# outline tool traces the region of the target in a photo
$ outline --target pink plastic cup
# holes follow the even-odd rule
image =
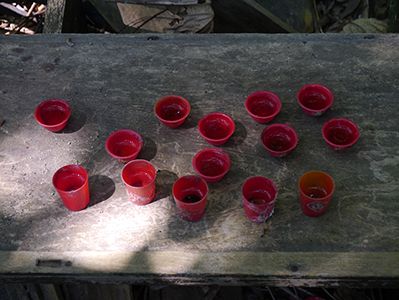
[[[184,98],[180,96],[174,95],[170,95],[159,99],[155,105],[154,110],[156,115],[160,120],[163,124],[171,128],[175,128],[183,124],[189,114],[190,110],[190,105],[188,101]]]
[[[178,211],[180,217],[184,220],[193,222],[198,220],[202,218],[204,214],[206,205],[208,191],[208,187],[205,181],[201,178],[197,176],[192,175],[188,175],[180,178],[174,183],[172,190],[173,195]]]
[[[105,145],[106,149],[110,155],[120,162],[125,163],[135,159],[138,155],[143,145],[143,141],[140,135],[136,132],[132,130],[127,129],[123,129],[113,132],[107,139]]]
[[[71,112],[70,106],[66,102],[62,100],[56,99],[50,99],[45,101],[38,105],[35,111],[35,117],[36,121],[46,129],[52,132],[57,132],[62,130],[66,125],[70,116]]]
[[[53,179],[53,184],[58,193],[66,208],[72,211],[78,211],[84,209],[88,205],[90,200],[89,193],[88,176],[87,172],[83,167],[76,165],[68,165],[61,168],[54,174]]]
[[[246,109],[251,116],[256,122],[261,123],[267,123],[273,120],[278,113],[281,109],[281,102],[277,95],[271,92],[267,91],[258,91],[249,95],[245,101],[245,105]]]
[[[216,112],[204,116],[200,121],[198,125],[198,129],[200,133],[204,138],[207,142],[214,146],[219,146],[225,143],[231,136],[234,132],[235,128],[235,124],[231,117],[225,114]]]
[[[156,171],[155,167],[149,162],[145,160],[133,160],[125,165],[122,171],[122,177],[129,200],[134,204],[139,205],[145,205],[150,203],[154,199],[155,193]]]
[[[333,101],[333,95],[331,91],[326,87],[322,85],[316,84],[311,84],[305,86],[300,89],[297,95],[297,99],[304,112],[309,115],[315,117],[320,116],[332,105]]]
[[[298,136],[295,130],[288,125],[280,124],[274,124],[269,126],[264,129],[261,135],[261,139],[262,143],[266,149],[272,156],[277,157],[284,157],[288,155],[296,146],[298,142]]]
[[[208,148],[200,151],[196,154],[193,160],[193,167],[197,174],[207,182],[215,182],[220,180],[226,174],[230,167],[230,159],[228,155],[223,151],[218,149],[212,148]]]
[[[299,187],[301,208],[304,213],[309,216],[317,217],[325,213],[329,204],[332,195],[335,187],[333,179],[327,174],[323,172],[319,171],[311,171],[302,175],[299,181]]]
[[[359,136],[359,130],[355,123],[347,119],[342,118],[338,119],[332,119],[327,122],[323,125],[322,131],[322,135],[325,140],[331,149],[338,151],[343,151],[354,144],[358,140]]]
[[[252,177],[245,181],[242,187],[242,193],[244,209],[246,216],[251,222],[260,223],[264,222],[273,214],[274,210],[275,201],[277,197],[278,191],[276,185],[270,180],[264,177]]]

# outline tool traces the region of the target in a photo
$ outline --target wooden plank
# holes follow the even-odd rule
[[[47,34],[56,33],[61,33],[64,19],[65,8],[67,0],[51,0],[47,2],[46,11],[46,18],[43,30],[43,33]]]
[[[373,286],[386,287],[393,287],[399,283],[399,253],[375,253],[369,252],[353,253],[321,252],[303,253],[287,252],[265,253],[240,252],[210,253],[154,252],[122,252],[46,253],[17,251],[19,252],[0,252],[0,256],[5,263],[0,264],[0,281],[15,282],[25,281],[36,282],[93,282],[107,284],[132,283],[195,285],[212,284],[225,286],[234,285],[248,285],[330,287],[337,285],[369,287]],[[63,262],[58,267],[50,266],[36,267],[38,259],[51,261],[58,260]],[[85,290],[89,287],[80,287]]]
[[[80,0],[49,0],[47,2],[45,24],[44,23],[43,33],[47,34],[60,33],[83,33],[87,32],[86,21],[83,10],[82,1]]]

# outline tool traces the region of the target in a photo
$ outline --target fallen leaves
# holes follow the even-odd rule
[[[353,20],[361,18],[366,14],[368,6],[366,0],[317,0],[315,6],[317,11],[318,19],[318,24],[320,32],[340,32],[346,24],[350,23]]]

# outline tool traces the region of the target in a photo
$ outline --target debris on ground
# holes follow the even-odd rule
[[[385,33],[387,26],[387,20],[389,9],[389,0],[376,0],[375,6],[370,6],[367,0],[314,0],[314,4],[317,22],[317,31],[327,33],[336,33],[340,32],[345,33]]]
[[[33,2],[9,3],[4,2],[0,2],[0,33],[8,35],[9,34],[18,34],[16,33],[31,34],[40,33],[43,31],[44,19],[46,9],[46,5]]]

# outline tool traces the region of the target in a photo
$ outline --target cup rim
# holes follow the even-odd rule
[[[304,86],[298,91],[297,96],[297,100],[300,105],[302,108],[310,113],[316,113],[325,112],[333,103],[333,95],[330,89],[329,89],[325,86],[320,84],[312,83],[314,84],[309,84]],[[302,104],[301,97],[305,90],[306,90],[313,87],[316,87],[322,90],[327,93],[329,97],[329,101],[328,105],[327,105],[321,109],[316,110],[314,109],[309,108],[306,106]]]
[[[231,161],[227,153],[220,149],[214,148],[206,148],[202,150],[201,150],[194,156],[192,164],[193,164],[193,167],[196,172],[200,177],[204,177],[203,179],[206,181],[204,178],[214,179],[220,177],[221,178],[227,173],[230,168],[231,164]],[[219,153],[223,159],[223,162],[225,166],[225,168],[222,173],[218,174],[219,175],[211,176],[207,175],[200,172],[197,166],[197,162],[201,155],[205,153],[215,153],[215,152]]]
[[[309,175],[311,173],[318,173],[324,176],[331,182],[332,182],[332,188],[331,192],[326,195],[325,197],[321,198],[315,198],[314,201],[317,201],[324,202],[328,201],[328,198],[332,198],[331,197],[335,189],[335,183],[332,177],[328,174],[322,171],[316,170],[311,170],[301,175],[301,176],[298,182],[298,188],[300,192],[301,193],[307,196],[302,190],[301,186],[301,182],[303,181],[305,176]]]
[[[172,187],[172,195],[174,199],[180,203],[183,203],[188,206],[194,206],[198,204],[200,202],[207,198],[209,190],[208,186],[205,180],[199,176],[195,175],[186,175],[177,179],[174,183]],[[192,203],[188,203],[183,201],[179,199],[175,196],[175,186],[178,181],[187,179],[188,178],[194,178],[201,181],[204,185],[205,184],[206,189],[206,193],[204,195],[201,199],[202,200]]]
[[[81,190],[85,185],[88,181],[88,174],[86,169],[79,165],[71,164],[70,165],[66,165],[58,169],[54,174],[52,180],[53,185],[56,190],[65,193],[70,193],[71,191],[66,191],[62,189],[59,188],[56,183],[57,175],[64,171],[66,171],[62,169],[68,168],[66,169],[73,168],[78,168],[83,174],[85,181],[79,188],[72,191],[72,192],[75,192]],[[81,175],[80,172],[79,175]]]
[[[324,123],[324,124],[322,128],[322,135],[324,139],[327,143],[335,148],[346,148],[351,146],[356,143],[359,138],[360,134],[358,126],[352,121],[348,119],[344,118],[334,118]],[[341,121],[351,125],[354,129],[355,135],[354,139],[350,143],[341,145],[340,144],[336,144],[332,142],[328,139],[326,135],[328,126],[332,126],[330,122],[338,122]]]
[[[241,191],[242,196],[243,200],[245,203],[257,206],[268,206],[276,201],[278,194],[278,190],[276,185],[273,181],[268,178],[261,176],[256,176],[246,179],[242,186]],[[275,191],[275,195],[273,199],[273,200],[264,204],[256,204],[249,201],[246,197],[244,193],[244,187],[251,181],[255,180],[259,180],[260,178],[261,180],[271,184],[271,185]]]
[[[261,90],[260,90],[250,94],[246,99],[245,102],[245,107],[248,113],[253,117],[260,119],[271,119],[275,117],[280,111],[282,106],[280,98],[275,94],[269,91]],[[275,112],[273,114],[266,116],[262,116],[255,114],[250,110],[249,105],[254,96],[261,95],[265,95],[270,96],[274,99],[277,104],[277,108]]]
[[[44,127],[47,128],[52,129],[50,128],[55,128],[66,122],[69,118],[71,114],[71,109],[69,105],[66,101],[59,99],[48,99],[42,102],[36,107],[34,115],[37,122]],[[50,124],[43,123],[40,117],[39,118],[39,114],[44,105],[50,102],[55,102],[61,104],[66,108],[66,115],[64,119],[60,122],[59,123],[50,125]]]
[[[168,95],[161,98],[155,103],[154,108],[154,112],[155,114],[161,122],[171,124],[179,123],[180,122],[188,117],[191,108],[189,103],[188,100],[181,96],[171,94],[173,95]],[[178,119],[174,120],[170,120],[162,118],[160,114],[158,109],[161,104],[170,99],[176,99],[180,101],[180,103],[183,103],[186,109],[184,115]]]
[[[149,161],[142,159],[135,159],[125,164],[123,168],[122,167],[121,176],[122,182],[126,185],[130,187],[132,187],[136,189],[143,189],[147,187],[153,183],[156,179],[156,169],[154,165]],[[153,171],[155,175],[154,174],[153,179],[149,183],[145,185],[140,187],[134,186],[131,185],[126,182],[123,177],[124,171],[132,164],[136,164],[139,163],[143,163],[150,167]]]
[[[109,135],[105,143],[105,147],[108,153],[112,156],[117,159],[128,159],[128,158],[136,155],[136,157],[141,150],[143,145],[143,140],[140,134],[133,130],[129,129],[121,129],[115,131]],[[117,155],[111,151],[110,143],[112,138],[121,133],[126,132],[131,134],[136,138],[137,138],[139,145],[137,151],[129,155],[125,156],[121,156]]]
[[[270,125],[263,129],[261,136],[261,141],[265,148],[270,152],[277,154],[287,153],[293,150],[297,145],[299,140],[297,132],[290,126],[285,124],[276,123],[271,125]],[[294,134],[294,143],[289,149],[281,151],[277,151],[272,149],[268,147],[267,146],[264,140],[264,138],[267,132],[274,128],[282,128],[286,129]]]
[[[222,141],[228,140],[233,134],[235,130],[235,123],[233,119],[228,115],[224,113],[218,112],[215,112],[207,114],[206,115],[202,117],[198,124],[198,130],[201,135],[205,140],[216,143]],[[218,139],[214,139],[207,136],[206,136],[202,130],[202,124],[212,116],[221,116],[228,121],[231,126],[232,124],[232,128],[229,133],[225,137]]]

